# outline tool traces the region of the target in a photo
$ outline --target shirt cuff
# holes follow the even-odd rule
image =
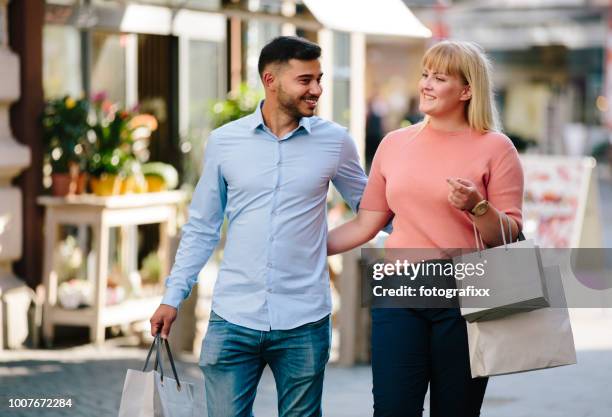
[[[162,299],[161,304],[166,304],[178,309],[184,298],[182,291],[174,288],[167,288],[165,293]]]

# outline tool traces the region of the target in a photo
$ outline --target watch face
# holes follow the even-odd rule
[[[474,214],[478,216],[483,215],[488,209],[488,202],[484,201],[484,202],[477,204],[477,205],[473,210]]]

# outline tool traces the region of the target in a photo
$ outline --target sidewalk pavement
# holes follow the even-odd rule
[[[119,405],[126,368],[141,369],[146,353],[145,349],[120,346],[124,339],[111,339],[99,348],[89,345],[57,350],[0,351],[0,417],[58,416],[75,417],[116,417]],[[612,309],[572,309],[571,314],[579,364],[554,369],[490,378],[481,415],[487,417],[612,417]],[[371,371],[368,366],[344,368],[330,364],[327,369],[324,390],[323,407],[324,415],[330,417],[355,417],[372,416]],[[267,368],[260,383],[254,409],[256,417],[276,417],[276,390],[271,372]],[[612,179],[608,174],[600,180],[602,226],[604,233],[604,247],[612,247]],[[72,398],[73,407],[64,409],[8,409],[9,398]],[[183,355],[177,363],[178,371],[184,380],[202,383],[202,375],[196,357]],[[428,399],[426,399],[424,416],[428,417]]]
[[[141,369],[146,353],[146,349],[118,346],[118,342],[125,339],[112,339],[99,348],[88,345],[58,350],[30,350],[2,352],[0,362],[0,417],[56,416],[83,417],[116,417],[126,369]],[[486,417],[608,417],[612,415],[612,398],[610,385],[612,381],[612,311],[597,309],[572,310],[572,321],[578,353],[578,365],[569,366],[534,372],[491,378],[485,398],[482,415]],[[371,371],[368,366],[344,368],[330,364],[327,369],[323,405],[324,415],[331,417],[355,417],[372,416]],[[276,417],[276,390],[271,372],[267,368],[261,380],[254,409],[256,417]],[[11,409],[7,407],[9,398],[72,398],[73,407],[69,409]],[[177,364],[178,372],[184,380],[202,383],[202,376],[195,357],[183,354]]]

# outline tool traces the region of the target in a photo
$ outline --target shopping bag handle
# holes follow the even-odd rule
[[[145,372],[149,362],[153,350],[155,347],[156,353],[154,363],[154,370],[157,370],[159,365],[161,377],[163,381],[163,369],[160,358],[161,357],[160,348],[160,342],[159,344],[160,337],[158,333],[155,337],[148,352],[143,369],[143,372]]]
[[[157,334],[148,352],[143,369],[143,372],[146,371],[152,352],[155,347],[156,353],[154,366],[154,370],[157,370],[159,365],[160,374],[160,378],[163,383],[163,379],[162,354],[162,350],[161,345],[164,344],[174,377],[177,383],[177,387],[180,391],[181,387],[179,378],[176,369],[174,361],[169,344],[167,339],[161,339],[160,335]]]
[[[512,230],[509,216],[505,213],[501,213],[506,220],[507,221],[509,238],[509,243],[513,243],[512,238]],[[526,239],[521,229],[519,228],[516,242],[526,240]],[[502,232],[502,237],[503,235],[503,225],[501,226]],[[501,224],[501,215],[500,217],[500,226]],[[505,238],[504,241],[505,243]]]
[[[512,238],[512,230],[509,217],[506,213],[502,213],[503,215],[506,219],[508,225],[509,241],[511,243],[513,243]],[[516,242],[521,241],[525,241],[526,239],[521,229],[519,228]],[[503,233],[503,225],[502,227],[502,235]],[[500,219],[500,224],[501,222],[501,217]]]
[[[500,212],[499,218],[501,234],[503,243],[506,250],[508,249],[507,245],[513,243],[512,234],[512,230],[510,220],[508,215],[504,213]],[[485,245],[479,232],[476,227],[474,222],[472,221],[473,228],[476,244],[476,248],[480,257],[481,254],[481,248],[485,251]],[[517,237],[517,241],[521,241],[525,240],[525,237],[520,229]],[[506,220],[508,228],[508,235],[506,238],[505,229],[504,231],[503,217]]]
[[[176,380],[178,389],[180,390],[181,388],[180,382],[176,369],[172,354],[170,348],[170,346],[167,339],[163,339],[167,354],[175,380]],[[160,367],[161,365],[161,359],[160,361]]]

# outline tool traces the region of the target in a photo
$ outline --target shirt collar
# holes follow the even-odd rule
[[[258,104],[255,110],[252,114],[252,124],[251,126],[253,130],[255,130],[261,127],[265,126],[262,113],[262,107],[265,100],[261,100]],[[301,127],[305,129],[309,135],[311,132],[311,121],[309,117],[302,117],[299,122],[298,129]]]

